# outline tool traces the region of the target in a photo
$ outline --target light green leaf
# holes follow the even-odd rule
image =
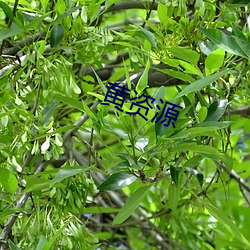
[[[186,139],[193,138],[197,136],[206,135],[207,132],[214,131],[220,128],[216,127],[197,127],[195,128],[189,128],[182,131],[170,137],[170,139]]]
[[[141,202],[148,192],[151,186],[149,185],[144,185],[136,190],[128,199],[117,215],[112,223],[113,224],[120,224],[123,222],[131,215]]]
[[[192,65],[197,66],[197,65],[200,55],[198,52],[188,49],[179,47],[173,47],[168,49],[175,57],[179,58],[191,63]]]
[[[0,168],[0,182],[4,188],[5,189],[12,194],[14,194],[16,191],[18,187],[18,181],[16,177],[12,172],[7,169],[3,168]]]
[[[48,241],[47,240],[45,236],[43,235],[41,235],[37,246],[36,249],[37,250],[43,250],[43,248]]]
[[[178,202],[180,197],[180,189],[176,186],[174,182],[171,182],[168,190],[168,203],[170,208],[174,211],[177,209]]]
[[[207,109],[204,105],[203,108],[202,106],[198,112],[198,114],[199,122],[203,122],[205,119],[207,115],[208,110]]]
[[[159,2],[158,5],[157,9],[158,17],[161,23],[166,24],[167,24],[168,17],[167,14],[167,7],[165,3],[161,2]]]
[[[47,250],[51,249],[52,246],[54,242],[65,229],[68,225],[69,223],[70,222],[66,222],[68,223],[64,222],[65,224],[58,230],[57,230],[53,236],[45,245],[42,249],[43,250]]]
[[[71,176],[73,176],[86,171],[86,169],[82,167],[77,166],[75,167],[71,166],[65,167],[60,169],[54,178],[51,183],[51,186],[58,182],[61,182],[62,180]]]
[[[49,188],[51,184],[51,180],[46,179],[41,177],[33,176],[26,178],[26,187],[24,191],[25,192],[37,191],[42,190]]]
[[[157,68],[155,69],[166,74],[168,74],[168,75],[181,80],[184,81],[188,82],[190,83],[195,81],[195,79],[187,74],[182,72],[171,69],[159,69]]]
[[[207,76],[212,74],[218,70],[219,70],[221,66],[222,66],[224,61],[225,51],[221,49],[218,49],[209,54],[205,61],[205,72]]]
[[[137,90],[138,94],[142,93],[143,90],[147,87],[148,83],[148,73],[150,65],[150,60],[148,60],[146,64],[146,66],[143,73],[142,74],[138,82],[136,88],[136,92]]]
[[[81,102],[75,99],[71,98],[67,96],[65,96],[57,92],[54,92],[54,98],[64,103],[68,104],[68,105],[77,109],[83,112],[85,112],[85,111]]]
[[[211,204],[200,199],[202,201],[206,208],[212,216],[216,218],[219,222],[221,222],[228,231],[239,240],[246,246],[249,248],[250,248],[250,243],[240,231],[233,221],[228,218],[223,212]]]
[[[189,93],[194,92],[201,89],[206,86],[212,83],[217,80],[224,75],[233,71],[228,70],[224,70],[220,72],[219,72],[201,79],[194,82],[189,85],[176,96],[176,98],[178,98]]]
[[[114,213],[119,212],[120,209],[111,207],[94,206],[90,206],[92,207],[82,207],[82,209],[80,209],[81,214],[97,214],[110,213]]]

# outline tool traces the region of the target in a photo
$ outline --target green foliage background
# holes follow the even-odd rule
[[[179,0],[163,1],[93,1],[61,0],[55,1],[11,0],[0,3],[0,134],[0,249],[34,249],[38,250],[61,249],[250,249],[250,222],[249,149],[250,145],[249,68],[250,46],[248,1]],[[155,98],[158,105],[161,99],[183,106],[174,127],[149,122],[157,112],[156,108],[150,110],[146,121],[138,115],[129,115],[116,110],[114,105],[107,106],[99,105],[104,99],[107,82],[116,82],[128,88]],[[130,103],[126,99],[123,110],[129,111]]]

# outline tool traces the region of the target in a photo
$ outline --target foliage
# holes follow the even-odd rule
[[[0,221],[1,225],[0,238],[1,249],[187,249],[250,249],[249,215],[250,193],[249,178],[250,117],[249,96],[249,50],[250,46],[248,1],[182,0],[160,1],[66,0],[50,1],[20,0],[0,2],[0,106],[0,130],[1,134],[0,151]],[[147,115],[147,121],[140,116],[127,114],[131,109],[131,100],[125,99],[122,112],[113,105],[101,105],[108,90],[108,81],[127,87],[133,99],[144,94],[156,99]],[[153,118],[159,119],[160,115],[157,105],[162,107],[161,99],[183,107],[174,126],[151,122]]]

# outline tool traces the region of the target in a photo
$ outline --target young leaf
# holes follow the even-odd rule
[[[168,11],[167,12],[167,7],[165,3],[161,2],[159,2],[158,5],[157,9],[158,17],[161,23],[166,24],[168,19],[167,13]]]
[[[212,74],[218,70],[220,69],[220,68],[223,64],[225,53],[225,51],[221,49],[218,49],[209,54],[205,61],[205,72],[207,76]]]
[[[150,65],[150,60],[148,60],[145,68],[144,71],[141,76],[137,84],[136,89],[137,92],[140,93],[147,87],[148,83],[148,73]]]
[[[63,37],[64,33],[64,29],[62,25],[60,24],[57,25],[52,29],[50,39],[50,43],[51,47],[56,47],[61,41]]]
[[[0,182],[5,189],[12,194],[14,194],[16,191],[18,187],[18,181],[16,177],[12,172],[7,169],[3,168],[0,168]]]
[[[144,185],[136,190],[128,199],[117,215],[112,223],[113,224],[120,224],[126,220],[134,211],[135,210],[146,195],[148,192],[151,186],[149,185]]]
[[[100,190],[115,190],[120,189],[131,184],[132,183],[136,180],[136,177],[133,175],[127,173],[121,172],[113,174],[106,179],[98,188]]]

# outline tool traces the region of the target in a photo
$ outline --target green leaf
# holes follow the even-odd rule
[[[203,108],[202,106],[198,112],[198,114],[199,122],[203,122],[205,119],[207,115],[208,110],[204,105]]]
[[[195,79],[187,74],[182,72],[171,69],[162,69],[154,68],[158,71],[162,72],[166,74],[168,74],[168,75],[181,80],[184,81],[191,83],[191,82],[195,81]]]
[[[230,121],[216,122],[218,121],[203,121],[205,122],[195,124],[193,127],[216,127],[220,129],[225,128],[232,124],[232,122]]]
[[[55,232],[53,236],[45,245],[42,250],[47,250],[51,249],[52,246],[54,242],[65,229],[68,225],[70,223],[68,222],[66,223],[67,222],[63,222],[65,223],[61,228]]]
[[[232,36],[229,36],[225,34],[221,31],[216,29],[208,29],[200,28],[201,32],[202,32],[213,42],[220,48],[232,54],[238,55],[242,57],[246,57],[246,55],[241,48],[237,42],[236,38]]]
[[[144,185],[136,190],[128,199],[117,215],[112,223],[113,224],[120,224],[123,222],[131,215],[141,202],[148,192],[151,186],[152,185]]]
[[[68,105],[77,109],[83,112],[85,112],[85,111],[81,102],[77,100],[63,95],[57,92],[53,92],[55,93],[53,94],[54,98],[64,103],[68,104]]]
[[[142,93],[143,90],[147,87],[148,83],[148,73],[150,66],[150,60],[148,60],[146,64],[146,66],[143,73],[142,74],[138,82],[136,88],[136,92],[137,90],[138,94]]]
[[[183,130],[176,134],[170,137],[170,139],[188,139],[193,138],[197,136],[206,135],[207,132],[214,131],[220,128],[216,127],[198,127],[192,128],[194,127]]]
[[[10,240],[8,241],[10,249],[11,250],[23,250],[20,248],[16,245]]]
[[[48,242],[45,236],[43,235],[41,235],[37,246],[36,249],[37,250],[43,250],[43,248],[46,244]]]
[[[179,47],[174,47],[167,49],[171,52],[172,52],[175,57],[179,58],[191,63],[192,65],[196,66],[198,62],[200,55],[198,52],[188,49]]]
[[[63,38],[64,32],[64,27],[60,24],[59,24],[55,26],[54,27],[51,32],[50,41],[50,43],[51,47],[55,47],[60,43]]]
[[[169,206],[173,211],[177,209],[178,202],[180,197],[180,189],[174,184],[176,183],[171,182],[168,190],[168,202]]]
[[[16,36],[23,32],[24,30],[19,28],[18,26],[13,26],[10,28],[0,30],[0,42],[7,38],[14,36]]]
[[[7,169],[3,168],[0,168],[0,182],[4,188],[5,189],[12,194],[14,194],[16,191],[18,187],[18,181],[16,177],[12,172]]]
[[[202,186],[204,181],[204,177],[202,173],[193,168],[186,167],[185,169],[193,175],[195,176],[199,183],[202,188]]]
[[[26,187],[24,191],[25,192],[37,191],[42,190],[49,188],[51,184],[51,180],[46,179],[41,177],[33,176],[26,178]]]
[[[167,14],[168,10],[167,12],[167,7],[165,3],[161,2],[158,3],[157,11],[158,17],[161,23],[166,24],[167,24],[168,18]]]
[[[194,82],[189,85],[176,96],[176,98],[178,98],[189,93],[197,91],[210,84],[217,80],[224,75],[232,71],[228,70],[224,70],[220,72],[219,72],[201,79]]]
[[[11,9],[7,4],[2,1],[0,1],[0,8],[2,8],[6,16],[12,21],[14,21],[14,17],[13,13]]]
[[[127,173],[121,172],[113,174],[106,179],[98,188],[100,190],[115,190],[120,189],[124,187],[129,185],[134,182],[137,178],[133,175]]]
[[[233,0],[232,3],[233,4],[241,4],[245,5],[249,4],[250,1],[248,0]]]
[[[60,182],[66,178],[71,177],[69,176],[73,176],[86,171],[86,169],[82,167],[76,166],[77,167],[69,166],[65,166],[65,167],[60,169],[54,178],[51,183],[51,186],[55,184],[56,183]]]
[[[223,212],[211,204],[200,199],[203,203],[210,214],[214,217],[220,222],[221,222],[226,229],[234,236],[239,240],[246,246],[249,248],[250,248],[250,243],[240,231],[233,221],[228,218]]]
[[[145,42],[145,40],[149,41],[153,48],[156,48],[157,46],[155,39],[155,37],[153,33],[148,30],[143,28],[139,26],[140,30],[136,32],[137,35],[139,31],[140,35],[141,37],[142,35],[142,38]]]
[[[107,91],[107,87],[104,85],[102,81],[98,75],[99,74],[95,74],[97,73],[93,70],[97,80],[103,91],[106,96]]]
[[[175,168],[177,167],[170,166],[170,172],[171,178],[175,185],[178,186],[179,174],[179,172],[182,170],[179,168]]]
[[[81,214],[97,214],[110,213],[114,213],[119,212],[120,209],[111,207],[94,206],[90,206],[92,207],[82,207],[82,209],[80,209]]]
[[[221,49],[218,49],[209,54],[205,61],[205,72],[207,76],[210,75],[220,69],[220,68],[223,64],[224,61],[225,51]]]
[[[228,100],[226,99],[221,99],[223,100],[216,101],[209,106],[208,111],[207,118],[206,116],[205,122],[211,121],[215,121],[215,122],[220,120],[220,119],[224,114],[227,108]]]

